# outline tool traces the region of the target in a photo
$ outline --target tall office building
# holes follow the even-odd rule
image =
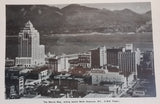
[[[122,52],[122,48],[110,48],[112,49],[107,49],[107,65],[110,66],[114,66],[114,67],[118,66],[118,53],[121,52]]]
[[[124,50],[123,48],[123,51],[118,53],[118,63],[120,71],[127,73],[135,73],[133,74],[137,75],[137,66],[140,65],[141,52],[140,51],[138,48],[134,51],[133,49],[133,45],[131,45],[127,44],[125,48]]]
[[[136,64],[136,57],[135,52],[119,52],[118,57],[118,62],[120,71],[125,72],[136,72],[137,67]]]
[[[94,68],[104,68],[104,67],[107,63],[106,49],[106,48],[104,45],[103,47],[99,47],[95,49],[92,49],[91,52],[91,67]]]
[[[34,28],[32,23],[29,20],[25,25],[25,27],[24,28],[20,30],[18,37],[18,57],[16,57],[16,65],[23,65],[28,67],[30,66],[39,65],[43,65],[45,62],[45,49],[44,45],[40,45],[40,41],[39,32]]]

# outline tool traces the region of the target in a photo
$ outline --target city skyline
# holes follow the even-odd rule
[[[115,12],[94,9],[77,5],[72,5],[66,8],[60,9],[43,5],[31,5],[27,6],[11,5],[6,5],[7,14],[6,18],[7,23],[6,28],[7,29],[6,33],[12,33],[17,34],[17,37],[12,36],[6,37],[6,46],[5,73],[5,99],[47,98],[100,98],[115,98],[156,97],[154,62],[154,56],[152,34],[152,22],[150,13],[143,15],[138,14],[128,10]],[[19,18],[15,24],[14,20],[14,16],[19,14]],[[123,3],[116,7],[120,8],[124,5]],[[141,4],[148,6],[149,3],[144,3]],[[98,7],[99,3],[93,6]],[[14,14],[12,18],[10,13]],[[12,26],[15,29],[10,30]],[[122,18],[117,18],[118,15]]]

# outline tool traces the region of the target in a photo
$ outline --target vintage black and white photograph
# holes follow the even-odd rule
[[[152,17],[151,2],[127,2],[125,3],[88,3],[66,4],[46,4],[42,5],[36,4],[24,5],[9,4],[5,5],[6,13],[6,34],[5,77],[5,99],[30,99],[53,98],[137,98],[156,97],[154,61],[152,26]]]

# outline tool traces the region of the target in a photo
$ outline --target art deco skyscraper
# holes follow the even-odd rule
[[[25,27],[24,28],[20,30],[18,37],[18,57],[16,57],[16,65],[32,66],[35,65],[41,65],[45,63],[45,49],[44,45],[40,45],[40,41],[39,32],[34,28],[32,23],[29,20],[25,25]]]

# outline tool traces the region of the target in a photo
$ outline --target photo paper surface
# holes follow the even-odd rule
[[[39,100],[41,104],[49,103],[53,104],[62,103],[70,104],[77,103],[123,103],[122,99],[129,101],[130,100],[142,99],[146,100],[151,99],[156,99],[158,96],[157,90],[155,58],[155,45],[153,33],[154,33],[154,28],[151,4],[153,2],[147,2],[119,2],[109,3],[105,2],[87,3],[76,2],[66,3],[28,3],[13,4],[7,3],[3,5],[5,9],[5,40],[4,73],[3,80],[4,78],[3,99],[7,102],[15,102],[19,103],[24,100],[31,101],[33,103]]]

